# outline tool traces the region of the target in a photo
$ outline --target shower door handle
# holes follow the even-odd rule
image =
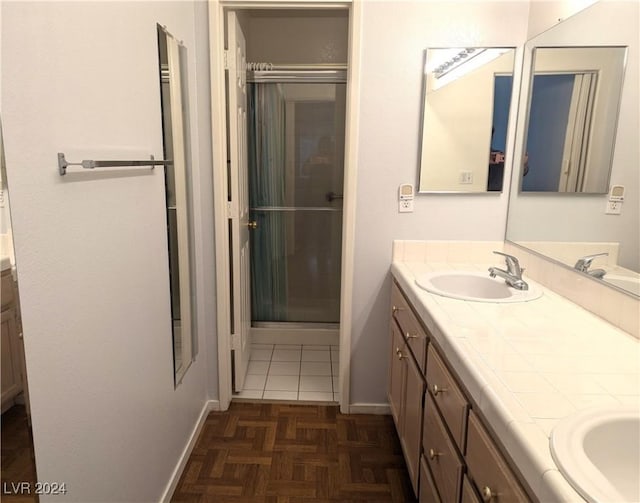
[[[257,228],[257,221],[250,221],[247,223],[247,227],[252,230],[258,229]]]
[[[334,192],[330,192],[326,194],[326,197],[327,201],[331,202],[335,200],[336,199],[343,199],[343,194],[338,194]]]

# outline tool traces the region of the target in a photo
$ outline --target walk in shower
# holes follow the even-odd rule
[[[340,320],[340,292],[346,85],[345,72],[328,69],[272,69],[268,71],[249,72],[248,108],[249,193],[251,212],[251,289],[252,323],[254,327],[293,326],[335,326]]]

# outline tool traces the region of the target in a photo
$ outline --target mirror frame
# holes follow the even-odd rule
[[[158,59],[158,76],[162,122],[163,147],[165,159],[173,162],[164,166],[166,216],[167,220],[167,239],[169,263],[169,272],[174,383],[175,387],[180,384],[195,358],[195,318],[192,305],[193,289],[191,222],[190,207],[190,140],[189,127],[186,47],[169,33],[165,27],[157,24]],[[174,318],[174,290],[179,297],[180,318]],[[174,230],[171,224],[171,211],[175,212],[176,225]],[[174,207],[170,202],[170,188],[173,188]],[[176,330],[176,319],[180,319],[180,331]],[[160,46],[164,44],[166,50],[164,54]],[[177,352],[178,343],[180,347],[179,360]],[[171,159],[166,159],[169,151]]]

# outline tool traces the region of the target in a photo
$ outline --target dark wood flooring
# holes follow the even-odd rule
[[[364,502],[415,502],[400,446],[391,416],[367,415],[342,415],[336,405],[305,405],[277,403],[232,403],[228,411],[210,413],[174,493],[173,502],[257,503]]]
[[[0,498],[2,502],[21,503],[27,503],[38,502],[38,496],[34,494],[28,494],[25,490],[26,486],[20,483],[28,483],[31,489],[35,488],[35,483],[37,479],[31,430],[28,424],[25,407],[21,405],[15,405],[1,415],[1,477]],[[19,494],[20,491],[27,494]]]

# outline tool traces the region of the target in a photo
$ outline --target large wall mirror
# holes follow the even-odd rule
[[[506,239],[548,257],[598,281],[634,295],[640,295],[640,156],[638,147],[639,109],[639,61],[640,41],[638,37],[640,6],[637,2],[612,2],[596,3],[527,42],[524,53],[522,88],[518,118],[515,155],[508,216]],[[569,136],[581,137],[580,129],[587,129],[590,143],[584,144],[585,133],[575,148],[578,154],[586,154],[586,159],[599,158],[598,166],[584,166],[584,174],[572,178],[583,181],[581,194],[559,190],[559,176],[554,177],[547,191],[527,191],[526,184],[538,168],[534,158],[539,154],[528,137],[527,127],[536,115],[552,129],[548,121],[549,107],[538,108],[530,84],[541,72],[541,61],[546,58],[563,59],[566,73],[569,82],[557,83],[567,87],[566,95],[587,94],[584,101],[578,96],[567,103],[561,100],[554,103],[557,108],[583,107],[582,115],[586,118],[575,134],[569,134],[563,125],[552,140],[563,146]],[[609,187],[623,185],[625,192],[620,214],[607,214]],[[606,79],[594,61],[604,59],[608,62],[601,62],[610,74]],[[580,258],[595,256],[586,268]],[[529,169],[525,176],[522,164],[526,159]],[[581,68],[582,75],[577,77],[576,68]],[[598,112],[601,101],[607,105]],[[599,187],[588,185],[597,180]],[[595,88],[595,97],[589,97]],[[559,73],[554,69],[551,75]]]
[[[625,63],[626,47],[603,47],[537,47],[533,49],[533,69],[530,82],[526,146],[528,172],[521,177],[522,191],[558,192],[608,193],[608,189]]]
[[[497,192],[502,191],[510,107],[512,96],[514,60],[515,48],[479,47],[462,48],[431,48],[426,50],[425,59],[423,98],[423,115],[419,180],[419,192],[453,192],[476,193]]]
[[[174,368],[174,378],[176,386],[180,383],[193,360],[195,346],[193,342],[194,328],[192,309],[191,235],[190,194],[190,176],[188,92],[186,63],[187,59],[186,48],[162,27],[157,26],[162,115],[164,159],[173,161],[165,167],[165,184],[170,283]]]

